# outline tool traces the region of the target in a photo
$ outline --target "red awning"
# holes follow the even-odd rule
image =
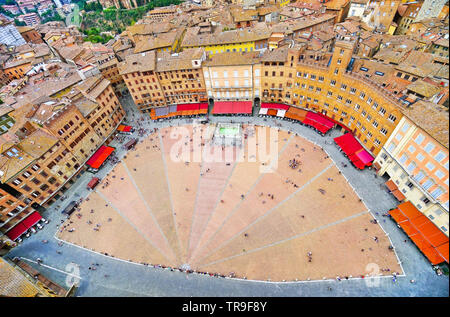
[[[399,201],[400,201],[400,202],[405,200],[406,198],[403,193],[399,190],[395,190],[391,192],[394,197]]]
[[[6,234],[12,241],[14,241],[29,229],[21,223],[18,223],[18,224],[8,231]]]
[[[28,229],[30,228],[38,222],[39,222],[40,219],[42,219],[42,217],[39,213],[35,211],[36,212],[34,212],[23,220],[21,223]]]
[[[398,209],[394,209],[394,210],[389,211],[389,213],[394,220],[398,223],[400,223],[408,220],[407,217],[402,214]]]
[[[444,261],[448,262],[448,256],[447,259],[440,254],[436,248],[435,248],[432,247],[421,250],[423,253],[428,259],[432,265],[436,265],[444,262]]]
[[[233,113],[241,113],[248,114],[252,114],[252,102],[250,101],[243,101],[239,102],[233,102],[233,109],[235,112]]]
[[[119,125],[119,128],[118,126],[117,131],[122,132],[131,132],[132,127],[131,126],[123,125]]]
[[[359,169],[363,170],[365,166],[364,163],[363,163],[359,160],[355,160],[353,161],[352,161],[355,166]]]
[[[252,102],[250,101],[227,101],[225,102],[215,102],[214,105],[213,110],[213,114],[251,114],[252,112]]]
[[[363,163],[367,166],[371,164],[371,163],[374,159],[366,150],[362,149],[362,150],[357,152],[356,154],[361,161]]]
[[[221,114],[232,113],[232,103],[230,102],[215,102],[214,105],[212,113],[215,114]]]
[[[98,169],[111,154],[115,149],[112,147],[102,145],[91,157],[86,163],[86,164],[92,168],[97,169]]]
[[[347,133],[339,137],[333,139],[335,140],[335,141],[348,156],[362,149],[362,147],[359,143],[354,137],[351,133]]]
[[[276,116],[277,115],[277,111],[279,110],[273,109],[268,109],[267,114],[268,115],[272,116]]]
[[[178,104],[177,107],[177,111],[186,111],[199,110],[200,104],[198,103],[190,103],[186,104]]]
[[[449,242],[446,242],[448,243],[442,245],[438,247],[436,247],[437,252],[442,256],[447,263],[449,263]]]
[[[330,129],[334,126],[334,123],[331,121],[322,116],[317,113],[312,112],[308,112],[306,116],[306,118],[310,119],[310,120],[314,121],[318,124],[327,128]]]
[[[424,215],[409,201],[399,205],[398,208],[389,212],[405,232],[433,265],[439,264],[445,261],[448,263],[448,246],[449,240],[447,236],[439,230],[439,228],[434,224]]]
[[[410,201],[408,201],[399,205],[398,204],[398,208],[409,220],[414,219],[423,215]]]
[[[199,109],[208,109],[208,103],[200,103],[199,105]]]
[[[261,108],[277,109],[282,110],[287,110],[289,109],[289,105],[282,104],[276,103],[261,103]]]
[[[398,188],[396,184],[395,184],[393,180],[387,180],[389,181],[385,182],[385,184],[387,187],[391,192],[395,190],[398,190]]]

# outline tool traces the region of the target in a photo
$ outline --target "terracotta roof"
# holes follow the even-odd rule
[[[406,87],[409,90],[413,92],[421,95],[427,98],[429,98],[440,92],[441,89],[435,85],[432,84],[422,80],[417,80]]]
[[[148,36],[138,41],[134,50],[134,53],[144,52],[160,48],[170,47],[174,44],[176,39],[179,34],[178,30],[174,30],[169,32],[156,35]]]
[[[83,96],[84,97],[79,98],[72,103],[77,107],[84,117],[87,117],[94,109],[98,107],[98,104],[95,102]]]
[[[13,109],[11,106],[4,104],[0,104],[0,117],[13,111],[14,111],[14,107]]]
[[[261,58],[261,62],[284,62],[287,60],[289,48],[287,47],[280,47],[282,48],[275,49],[271,51],[265,51]]]
[[[15,268],[0,257],[0,279],[3,283],[0,283],[0,297],[4,296],[7,297],[33,297],[37,296],[40,292],[37,287]]]
[[[334,14],[323,14],[318,17],[313,16],[309,16],[304,18],[298,19],[293,20],[292,31],[297,31],[302,29],[309,28],[312,26],[322,23],[329,20],[334,20],[335,16]]]
[[[448,149],[449,143],[449,117],[448,108],[429,102],[421,100],[403,110],[402,109],[403,114],[413,121],[418,126],[443,145]]]
[[[219,66],[240,65],[246,65],[258,63],[257,57],[259,56],[259,52],[253,51],[255,52],[226,52],[213,55],[208,58],[204,65],[207,66]]]
[[[71,46],[69,47],[64,47],[59,50],[60,55],[65,59],[72,60],[81,55],[84,51],[85,50],[81,47],[77,46]]]
[[[245,10],[241,9],[243,8],[241,7],[230,8],[230,12],[233,17],[234,22],[240,22],[257,20],[258,18],[258,11],[253,9]]]
[[[194,48],[192,49],[187,49],[179,53],[173,54],[168,53],[170,52],[158,52],[156,56],[156,71],[160,72],[163,71],[179,70],[186,69],[190,69],[194,68],[192,61],[195,60],[201,60],[204,53],[204,48]],[[201,64],[199,64],[197,68],[201,68]]]
[[[126,56],[125,61],[119,63],[118,67],[120,75],[136,72],[151,71],[155,70],[156,55],[155,51],[149,51],[147,52],[138,54],[134,54]]]
[[[372,57],[377,60],[381,60],[387,63],[399,64],[405,57],[408,52],[404,51],[401,52],[395,51],[389,48],[382,48]]]
[[[187,30],[182,43],[182,46],[204,46],[226,44],[251,42],[269,38],[270,36],[270,32],[267,27],[265,23],[258,23],[252,28],[241,30],[236,30],[224,31],[218,30],[212,34],[199,34],[200,27],[195,27],[187,29]]]
[[[339,10],[341,9],[341,8],[346,6],[350,1],[351,0],[331,0],[323,4],[328,8],[326,9]]]
[[[8,157],[4,155],[0,157],[0,177],[2,182],[4,183],[8,181],[33,162],[38,159],[46,152],[58,142],[57,138],[47,133],[40,129],[38,129],[17,144],[2,144],[2,151],[6,151],[13,145],[19,150],[18,156]]]
[[[400,4],[397,11],[400,16],[403,17],[406,12],[408,8],[408,4],[401,3],[403,4]]]
[[[165,33],[171,30],[172,26],[170,23],[164,23],[150,22],[152,23],[147,23],[135,24],[131,26],[129,26],[125,29],[132,35],[147,35],[155,33]]]
[[[89,98],[94,101],[107,87],[111,84],[110,81],[105,78],[100,74],[97,74],[99,75],[89,77],[75,87],[83,93],[83,95]]]

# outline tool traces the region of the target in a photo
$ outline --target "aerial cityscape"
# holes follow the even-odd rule
[[[449,0],[0,0],[0,297],[441,297],[449,297]],[[197,306],[190,302],[178,311],[216,311],[227,307]],[[264,311],[265,303],[251,302],[241,309]],[[228,311],[242,308],[228,304]]]

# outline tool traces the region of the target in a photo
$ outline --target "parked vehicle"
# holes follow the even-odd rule
[[[73,213],[73,212],[75,209],[77,205],[77,202],[75,201],[71,201],[62,212],[62,213],[67,215],[68,216]]]
[[[136,145],[138,140],[135,138],[132,139],[125,144],[124,147],[126,150],[130,150],[132,148]]]
[[[89,182],[87,185],[87,188],[91,190],[92,190],[99,184],[100,180],[98,177],[93,177]]]
[[[38,229],[42,229],[43,227],[41,224],[37,223],[36,226]]]
[[[37,232],[35,228],[33,227],[30,228],[30,229],[32,233],[36,233]]]

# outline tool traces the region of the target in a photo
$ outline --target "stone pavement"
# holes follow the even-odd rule
[[[318,281],[291,283],[271,283],[209,277],[205,275],[183,273],[137,265],[102,255],[71,245],[58,246],[58,241],[53,238],[56,231],[56,226],[64,218],[60,212],[69,201],[89,195],[85,188],[93,174],[84,173],[65,194],[68,198],[63,202],[57,201],[42,215],[52,221],[10,252],[7,257],[18,256],[56,282],[68,286],[71,281],[69,273],[82,277],[76,296],[257,296],[449,296],[449,277],[436,275],[428,261],[393,221],[381,216],[384,212],[397,205],[395,198],[380,188],[385,180],[375,176],[372,170],[359,171],[353,168],[333,143],[332,138],[341,133],[334,129],[328,136],[322,137],[312,130],[300,125],[274,119],[252,118],[209,118],[214,122],[224,121],[245,122],[251,120],[254,124],[271,126],[278,125],[299,134],[323,147],[339,167],[342,162],[349,164],[342,172],[368,207],[392,240],[405,272],[406,277],[399,277],[395,283],[389,278],[380,278],[378,284],[359,279],[355,279],[340,281]],[[192,122],[192,120],[181,119],[170,122],[146,122],[141,124],[147,128],[164,127]],[[130,100],[123,101],[127,113],[128,122],[136,127],[133,117],[138,118],[139,114],[130,105]],[[97,174],[101,179],[114,167],[108,163]],[[43,260],[43,264],[50,267],[38,266],[34,261],[39,257]],[[79,264],[79,274],[70,263],[72,262]],[[89,270],[93,263],[100,264],[95,271]],[[119,158],[125,154],[119,147],[117,153]],[[50,241],[46,244],[42,243],[43,238]],[[414,284],[409,283],[411,279],[417,280]],[[59,249],[63,254],[55,253]]]

